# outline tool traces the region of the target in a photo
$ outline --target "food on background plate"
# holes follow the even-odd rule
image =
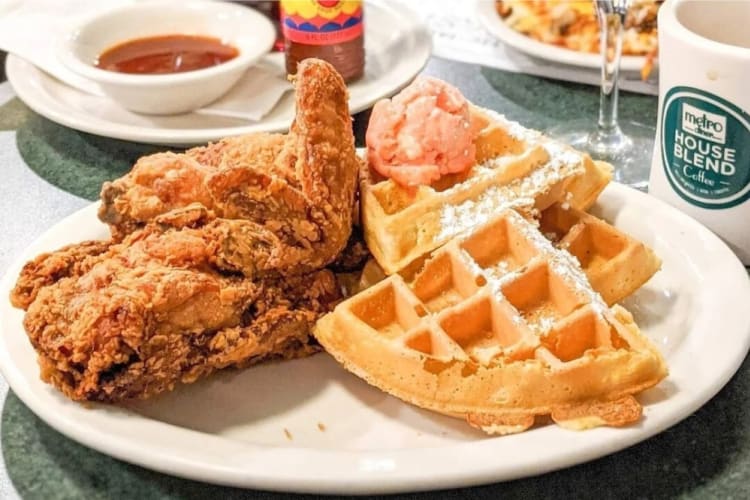
[[[384,99],[377,102],[372,110],[366,135],[367,157],[370,166],[381,175],[392,179],[402,186],[411,187],[431,184],[447,174],[458,174],[470,168],[476,161],[475,137],[479,131],[477,124],[473,123],[468,102],[458,89],[439,79],[428,77],[418,77],[414,82],[391,99]]]
[[[341,77],[328,63],[311,59],[301,63],[295,84],[297,113],[289,135],[248,135],[192,150],[185,154],[162,153],[140,159],[130,174],[104,186],[100,217],[111,225],[114,235],[111,241],[87,242],[37,257],[23,268],[11,298],[14,305],[28,310],[23,323],[37,353],[43,379],[72,399],[114,402],[129,398],[145,398],[226,367],[243,366],[269,359],[305,356],[319,349],[309,335],[313,322],[341,296],[334,274],[326,269],[344,250],[350,235],[359,161],[355,153],[347,90]]]
[[[608,307],[600,295],[593,290],[577,259],[565,250],[555,248],[534,224],[508,208],[432,253],[410,277],[395,274],[338,305],[334,311],[316,322],[315,337],[345,368],[384,391],[420,407],[465,419],[469,424],[491,434],[519,433],[534,425],[537,416],[549,415],[560,426],[580,430],[602,425],[621,426],[637,421],[643,410],[633,395],[658,383],[668,374],[664,360],[650,341],[641,334],[630,313],[620,306]],[[605,281],[619,279],[620,275],[604,265]],[[608,260],[609,256],[591,245],[592,257]]]
[[[496,9],[501,18],[513,29],[535,40],[581,52],[592,53],[599,53],[599,28],[593,0],[496,0]],[[623,55],[644,56],[654,53],[657,45],[657,15],[661,0],[635,0],[626,17],[622,51]]]
[[[487,220],[490,216],[510,207],[528,213],[546,208],[556,201],[565,201],[574,208],[587,209],[611,179],[612,168],[608,163],[592,161],[590,157],[508,120],[499,114],[473,106],[469,107],[471,127],[478,129],[469,150],[476,151],[472,165],[461,173],[447,174],[434,181],[430,176],[415,175],[410,179],[420,179],[425,183],[415,186],[405,186],[379,173],[378,168],[398,177],[397,167],[387,169],[377,166],[383,157],[376,152],[394,150],[389,146],[392,135],[386,133],[368,134],[368,167],[364,169],[360,182],[361,213],[366,242],[379,264],[389,274],[399,271],[421,256],[445,243],[451,238]],[[451,138],[457,135],[446,132],[437,157],[461,156],[461,151],[467,150],[463,134],[452,151]],[[415,150],[432,148],[432,137],[415,134],[410,137],[415,141],[425,140],[425,144],[411,146]],[[404,129],[404,121],[415,120],[408,127],[422,126],[422,116],[406,114],[401,122],[391,121]],[[412,93],[409,87],[402,92]]]

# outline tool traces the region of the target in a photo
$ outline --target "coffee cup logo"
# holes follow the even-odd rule
[[[708,140],[724,144],[726,139],[726,116],[719,114],[709,113],[699,108],[683,103],[682,108],[682,128],[693,135],[704,138]]]
[[[701,90],[688,87],[675,87],[665,94],[662,112],[661,135],[662,161],[666,176],[673,189],[686,201],[704,208],[719,209],[735,206],[750,198],[750,116],[728,101]]]

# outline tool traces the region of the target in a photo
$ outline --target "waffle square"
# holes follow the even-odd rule
[[[521,432],[533,425],[537,416],[548,415],[561,426],[580,429],[601,425],[623,425],[639,419],[642,409],[632,395],[658,383],[668,373],[663,359],[651,342],[641,334],[628,311],[618,306],[610,308],[591,286],[577,259],[565,250],[556,247],[530,222],[510,208],[433,252],[412,275],[394,274],[338,305],[334,311],[317,322],[314,332],[318,340],[344,367],[381,389],[417,406],[466,419],[468,423],[494,435]]]
[[[661,268],[661,261],[649,247],[604,221],[594,216],[563,204],[555,204],[541,212],[540,227],[545,236],[576,257],[584,271],[593,289],[600,293],[607,304],[615,304],[633,293],[651,278]]]
[[[439,247],[453,237],[480,225],[506,208],[513,208],[527,215],[546,208],[556,201],[563,202],[582,210],[588,208],[611,179],[612,167],[604,162],[595,162],[589,157],[489,110],[472,107],[473,120],[482,127],[476,140],[477,164],[466,172],[443,177],[433,185],[405,188],[365,167],[362,173],[360,185],[362,221],[367,244],[381,267],[389,274],[399,271],[421,256]]]

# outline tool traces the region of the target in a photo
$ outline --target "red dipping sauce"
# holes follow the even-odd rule
[[[162,74],[177,73],[198,70],[224,63],[236,57],[239,53],[238,49],[221,41],[217,38],[205,36],[173,34],[141,38],[126,41],[108,48],[99,55],[95,66],[108,71],[135,74]]]

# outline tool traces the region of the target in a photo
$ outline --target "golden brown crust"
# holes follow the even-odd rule
[[[40,289],[68,276],[80,274],[86,267],[88,258],[105,252],[109,247],[109,243],[104,241],[89,241],[78,244],[68,245],[55,252],[42,254],[25,264],[15,286],[10,295],[11,304],[15,307],[25,309],[34,301]]]
[[[248,277],[267,273],[288,275],[308,272],[328,265],[345,247],[351,231],[354,200],[360,162],[356,155],[348,106],[348,92],[339,74],[328,64],[320,60],[310,59],[300,64],[296,80],[297,113],[289,134],[254,134],[222,140],[204,147],[194,148],[183,154],[161,153],[141,158],[128,175],[103,186],[99,217],[109,224],[115,237],[120,238],[165,213],[197,203],[220,219],[234,219],[232,233],[217,232],[217,251],[225,253],[224,260]],[[232,237],[241,233],[243,238]]]
[[[71,398],[81,400],[114,401],[133,397],[144,398],[171,388],[177,382],[188,382],[224,367],[242,365],[272,357],[287,357],[286,348],[298,353],[315,351],[309,339],[309,331],[317,318],[340,297],[332,272],[326,270],[282,280],[254,281],[226,273],[215,265],[210,243],[201,228],[164,231],[153,225],[130,235],[122,243],[112,244],[105,252],[88,258],[85,271],[72,273],[50,285],[41,288],[29,307],[23,324],[38,354],[43,379],[55,385]]]
[[[638,421],[642,414],[642,406],[631,394],[612,401],[591,401],[576,405],[558,406],[552,410],[551,417],[559,426],[574,430],[583,430],[594,427],[604,425],[618,427],[627,425]]]

